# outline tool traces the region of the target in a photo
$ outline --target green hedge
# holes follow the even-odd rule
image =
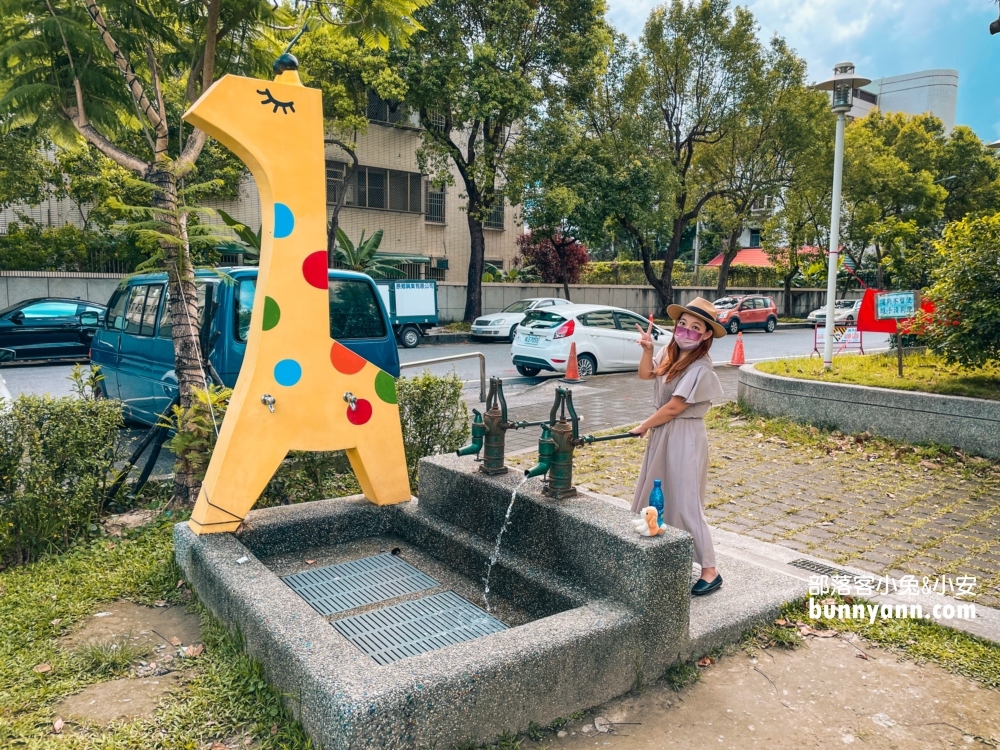
[[[121,405],[119,401],[22,396],[11,402],[0,402],[0,561],[6,564],[28,562],[45,553],[65,551],[77,539],[93,530],[102,513],[104,495],[114,476],[114,465],[118,457],[118,430],[123,425]]]
[[[641,261],[614,261],[612,262],[590,262],[584,269],[580,283],[598,285],[649,285]],[[781,274],[774,268],[739,265],[735,265],[730,268],[728,286],[733,287],[780,287],[784,284]],[[672,279],[675,286],[695,286],[694,271],[686,271],[682,265],[675,265],[672,274]],[[697,285],[702,286],[717,286],[719,278],[719,271],[717,267],[701,267]],[[655,261],[651,264],[657,276],[662,273],[663,261]]]
[[[130,272],[147,257],[130,233],[116,232],[85,231],[72,226],[45,227],[32,223],[11,223],[6,234],[0,236],[0,270],[27,271]]]

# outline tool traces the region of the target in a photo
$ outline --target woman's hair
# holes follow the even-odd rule
[[[714,337],[709,337],[708,339],[701,341],[697,347],[686,351],[681,350],[679,346],[673,338],[666,348],[666,354],[660,363],[654,370],[654,375],[659,376],[665,375],[668,382],[683,373],[690,364],[708,353],[711,347]]]

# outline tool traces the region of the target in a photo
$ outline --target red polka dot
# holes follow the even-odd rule
[[[326,251],[317,251],[307,256],[303,263],[302,269],[305,280],[312,286],[319,289],[328,289],[328,280],[327,257]]]
[[[350,422],[355,425],[362,425],[366,423],[371,419],[372,413],[372,406],[370,402],[364,399],[357,399],[356,404],[356,408],[353,410],[348,407],[347,412],[347,417]]]
[[[335,341],[332,346],[330,355],[332,364],[338,372],[349,375],[355,374],[361,371],[367,362],[361,357],[346,347]]]

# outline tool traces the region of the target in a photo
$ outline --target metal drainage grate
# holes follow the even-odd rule
[[[439,585],[436,580],[418,570],[397,556],[384,553],[348,562],[304,571],[281,579],[322,615],[329,615],[430,589]]]
[[[792,566],[822,575],[831,576],[836,575],[852,577],[854,574],[848,571],[826,565],[812,560],[804,559],[796,559],[787,564]]]
[[[507,629],[507,626],[453,592],[448,591],[442,593],[410,601],[335,621],[331,624],[362,651],[370,656],[379,664],[383,665],[453,644],[470,640]]]

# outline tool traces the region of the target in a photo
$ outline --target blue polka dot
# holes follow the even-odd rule
[[[285,359],[277,363],[274,368],[274,377],[277,383],[282,386],[288,387],[296,385],[300,380],[302,373],[301,365],[296,361],[292,359]]]
[[[285,204],[279,203],[275,203],[275,221],[274,234],[275,238],[283,238],[287,237],[292,233],[294,226],[294,217],[292,212]]]

